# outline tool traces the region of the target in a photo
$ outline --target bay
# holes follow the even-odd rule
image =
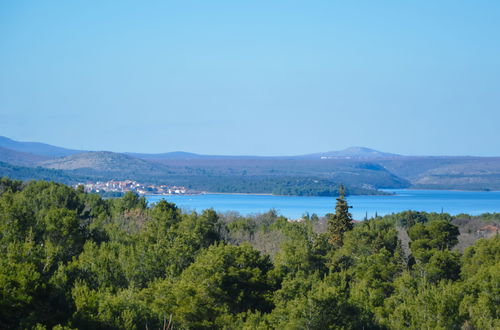
[[[453,215],[463,213],[474,215],[489,212],[500,212],[500,191],[459,191],[437,190],[412,190],[403,189],[399,190],[389,190],[394,195],[366,196],[348,196],[347,201],[352,207],[351,211],[354,219],[361,220],[367,215],[369,219],[376,214],[383,215],[409,210],[432,212],[445,212]],[[170,195],[164,196],[150,195],[146,196],[149,203],[154,203],[162,199],[172,202],[185,211],[195,211],[199,212],[205,209],[212,208],[219,212],[236,211],[243,215],[263,213],[275,208],[279,214],[291,219],[297,219],[306,213],[315,213],[320,216],[334,211],[336,197],[284,196],[241,194],[201,194],[199,195]]]

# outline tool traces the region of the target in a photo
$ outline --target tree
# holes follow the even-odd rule
[[[429,283],[423,279],[416,278],[409,273],[405,273],[395,281],[395,292],[392,296],[385,300],[385,310],[387,314],[381,323],[387,328],[392,329],[468,329],[462,326],[465,320],[459,313],[459,308],[463,293],[460,284],[450,281],[442,281],[436,284]]]
[[[330,246],[322,236],[314,233],[311,222],[307,220],[300,222],[291,222],[282,230],[285,236],[280,246],[280,249],[275,258],[274,262],[278,273],[283,276],[287,276],[294,275],[300,272],[308,274],[312,272],[319,272],[323,273],[327,271],[324,262],[324,258]],[[322,244],[324,242],[327,244]]]
[[[435,248],[441,250],[450,249],[458,243],[459,232],[458,227],[445,220],[435,220],[425,224],[421,223],[417,223],[408,230],[408,234],[412,241],[412,251],[418,246],[418,248],[428,248],[426,249]]]
[[[337,273],[326,276],[323,280],[316,275],[305,277],[301,274],[295,278],[285,279],[280,290],[276,291],[275,297],[276,307],[268,316],[271,325],[264,328],[279,329],[362,329],[364,324],[359,324],[359,312],[348,300],[349,291],[347,278],[345,273]],[[366,328],[375,328],[370,324],[366,324]]]
[[[425,223],[418,223],[409,228],[408,234],[411,239],[410,246],[411,252],[417,263],[412,268],[417,271],[429,281],[434,284],[443,279],[448,279],[455,280],[459,278],[460,270],[460,259],[458,253],[454,251],[449,251],[458,241],[459,230],[456,226],[445,220],[436,220]]]
[[[335,210],[335,214],[331,214],[328,219],[327,223],[328,227],[329,243],[335,246],[341,246],[343,243],[343,239],[345,232],[352,230],[353,226],[352,220],[352,216],[349,212],[349,208],[352,208],[347,203],[345,196],[345,190],[343,184],[339,188],[339,196],[337,199]]]
[[[478,240],[475,245],[468,248],[463,255],[463,264],[461,276],[464,280],[463,291],[465,295],[460,306],[460,312],[468,319],[470,324],[476,329],[500,329],[500,323],[499,285],[500,281],[500,234],[492,238]]]
[[[173,286],[172,291],[176,301],[173,313],[181,328],[189,328],[206,329],[221,328],[218,318],[230,315],[234,315],[248,311],[269,312],[272,308],[270,297],[274,287],[269,274],[272,268],[272,264],[268,256],[263,256],[257,251],[248,245],[236,246],[220,244],[211,246],[200,254],[196,259],[183,273]]]

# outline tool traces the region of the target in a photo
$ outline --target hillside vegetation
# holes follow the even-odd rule
[[[9,163],[15,165],[22,165],[29,166],[43,161],[49,159],[46,157],[29,153],[22,152],[0,147],[0,162],[4,162]]]
[[[454,248],[461,239],[460,230],[470,224],[487,224],[492,228],[498,225],[500,214],[471,217],[464,215],[454,218],[446,214],[430,214],[410,211],[352,224],[345,199],[340,196],[335,210],[325,219],[309,216],[298,222],[290,222],[273,211],[253,217],[243,217],[235,213],[219,214],[211,210],[183,214],[174,204],[163,201],[148,207],[145,199],[129,193],[122,198],[104,200],[97,196],[58,183],[39,181],[24,183],[3,178],[0,182],[0,329],[75,329],[159,329],[167,322],[175,329],[432,329],[492,329],[500,327],[499,283],[500,279],[500,236],[494,234],[490,239],[469,240],[463,250]]]
[[[4,175],[22,180],[26,177],[41,179],[39,167],[61,170],[61,179],[53,175],[52,179],[65,183],[85,177],[92,181],[101,180],[107,181],[113,179],[118,180],[129,179],[154,184],[182,185],[194,190],[217,192],[262,193],[273,193],[299,195],[336,195],[338,186],[342,184],[347,185],[350,194],[379,194],[382,188],[456,189],[473,190],[500,190],[500,157],[412,157],[386,153],[367,148],[355,147],[339,151],[293,156],[268,157],[203,155],[181,152],[154,154],[99,152],[89,152],[67,149],[34,142],[18,142],[0,136],[0,161],[15,166],[22,166],[22,176],[15,171],[0,167],[0,176]],[[26,175],[28,168],[32,168],[33,174]]]

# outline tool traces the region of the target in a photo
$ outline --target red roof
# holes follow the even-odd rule
[[[495,226],[491,225],[487,225],[479,229],[479,231],[499,231],[499,228]]]

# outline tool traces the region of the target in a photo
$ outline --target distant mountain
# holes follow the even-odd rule
[[[184,152],[181,151],[155,154],[135,153],[125,153],[138,158],[149,160],[183,160],[206,159],[229,159],[233,160],[250,159],[356,159],[361,160],[394,158],[405,157],[397,154],[386,153],[371,149],[362,147],[352,147],[339,151],[333,151],[327,152],[293,156],[263,156],[241,155],[206,155]]]
[[[351,147],[340,151],[333,151],[321,153],[317,153],[304,155],[299,157],[315,159],[313,158],[326,159],[366,159],[364,160],[370,159],[370,160],[374,159],[397,158],[404,157],[404,156],[396,154],[381,152],[373,149],[362,147]]]
[[[125,154],[138,158],[146,160],[162,161],[165,160],[238,160],[261,159],[273,159],[284,158],[291,159],[297,157],[291,156],[282,157],[280,156],[264,156],[242,155],[208,155],[185,152],[179,151],[174,152],[160,153],[153,154],[139,153],[134,153],[126,152]]]
[[[142,153],[136,153],[126,152],[125,154],[133,157],[142,159],[147,160],[164,160],[175,159],[186,160],[193,159],[210,158],[211,156],[202,155],[188,152],[176,151],[177,152],[158,153],[154,154]]]
[[[21,142],[10,139],[6,137],[0,136],[0,147],[22,152],[35,154],[36,155],[48,157],[62,157],[78,153],[85,152],[81,150],[76,150],[63,148],[43,143],[35,142]]]
[[[110,172],[140,172],[147,173],[153,171],[160,171],[164,168],[161,165],[153,163],[127,155],[118,153],[103,151],[97,152],[89,152],[76,154],[60,158],[50,160],[39,163],[42,167],[53,169],[68,170],[87,169],[91,169],[95,171]]]
[[[315,180],[322,183],[318,186],[340,183],[353,187],[373,189],[386,188],[462,189],[467,190],[500,189],[500,157],[405,156],[361,147],[353,147],[342,150],[295,156],[280,156],[272,157],[203,155],[179,151],[155,154],[137,153],[89,152],[67,149],[36,142],[18,142],[5,137],[0,137],[0,161],[11,165],[0,168],[0,175],[16,176],[20,178],[30,177],[29,168],[33,170],[33,177],[59,177],[66,181],[77,178],[93,180],[128,178],[153,183],[181,184],[194,189],[213,191],[256,192],[270,192],[270,187],[278,186],[293,189],[290,185],[303,185],[307,182],[307,188],[302,186],[301,191],[316,191]],[[43,171],[46,169],[54,169],[60,172]],[[298,182],[295,178],[301,178]]]
[[[36,163],[49,159],[46,157],[29,153],[22,152],[0,147],[0,161],[16,165],[31,166],[38,164]]]
[[[376,150],[363,147],[352,147],[339,151],[333,151],[294,156],[264,156],[242,155],[206,155],[180,151],[149,154],[151,153],[141,153],[125,152],[124,154],[137,158],[148,160],[179,160],[202,159],[270,159],[274,158],[285,159],[302,159],[306,158],[311,159],[319,158],[328,159],[364,159],[387,158],[392,158],[405,157],[396,154],[381,152]],[[38,142],[19,142],[6,137],[0,136],[0,147],[47,157],[52,158],[63,157],[75,154],[79,154],[87,152],[86,150],[80,150],[68,149]]]

